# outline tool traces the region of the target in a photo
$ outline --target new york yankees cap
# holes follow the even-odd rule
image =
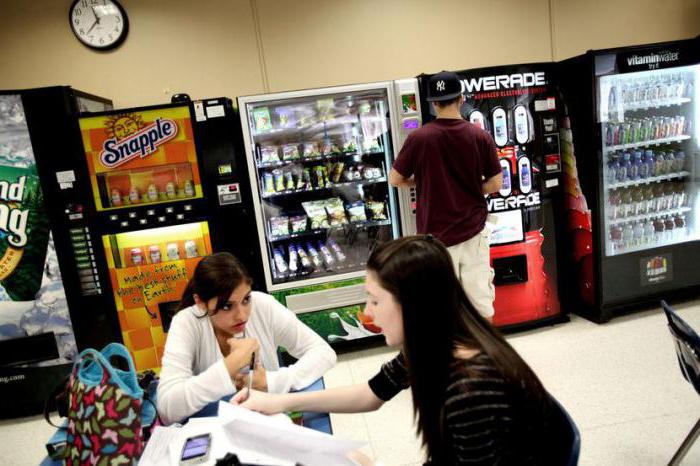
[[[463,86],[459,77],[455,72],[443,71],[432,75],[429,79],[427,101],[431,102],[448,100],[453,99],[463,93]]]

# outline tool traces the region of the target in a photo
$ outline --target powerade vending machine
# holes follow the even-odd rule
[[[80,277],[80,287],[75,290],[83,313],[103,313],[110,317],[111,340],[123,341],[131,353],[138,371],[159,368],[169,323],[195,266],[202,257],[215,251],[230,251],[248,266],[255,281],[260,282],[255,232],[249,220],[252,213],[246,166],[240,159],[240,130],[230,100],[220,98],[201,101],[85,114],[79,119],[78,148],[76,156],[51,160],[52,175],[46,184],[52,198],[51,204],[60,215],[56,222],[56,232],[72,251],[72,273]]]
[[[381,82],[238,98],[248,164],[254,195],[255,211],[267,291],[296,313],[300,319],[329,342],[335,344],[377,336],[381,332],[363,312],[367,296],[364,287],[365,266],[372,249],[379,243],[398,237],[400,229],[396,191],[388,185],[388,171],[393,160],[394,144],[392,137],[394,106],[391,82]]]
[[[80,110],[87,108],[104,110],[111,107],[111,101],[77,91],[68,87],[53,87],[40,89],[0,92],[0,417],[18,417],[40,412],[49,393],[68,372],[79,349],[90,342],[94,330],[85,326],[77,310],[77,303],[67,291],[79,287],[78,277],[73,275],[67,260],[69,253],[52,234],[52,213],[40,181],[45,175],[43,161],[48,158],[61,156],[71,147],[78,132],[77,115]],[[90,323],[101,323],[101,316],[94,316]]]
[[[567,320],[561,313],[558,295],[554,203],[560,189],[561,166],[558,114],[561,105],[555,84],[555,65],[550,63],[538,63],[457,71],[463,82],[465,102],[460,111],[466,120],[490,133],[496,143],[504,180],[500,191],[487,197],[489,216],[487,225],[491,230],[491,263],[495,273],[494,282],[496,288],[493,324],[502,327],[518,327]],[[423,74],[416,80],[421,98],[420,108],[423,125],[435,118],[433,106],[425,100],[430,75]],[[408,119],[402,123],[402,131],[411,131],[415,126],[411,114],[403,113]],[[415,204],[415,199],[408,199],[408,204]]]
[[[700,119],[700,38],[689,40],[614,49],[592,51],[559,63],[575,144],[565,144],[565,204],[570,227],[575,233],[564,246],[573,252],[570,280],[566,281],[567,295],[574,298],[572,307],[585,316],[602,323],[622,311],[688,291],[696,293],[700,282],[700,194],[700,132],[697,125]]]

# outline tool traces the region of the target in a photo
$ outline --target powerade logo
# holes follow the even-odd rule
[[[116,137],[106,140],[103,145],[103,150],[100,155],[100,160],[103,165],[108,168],[112,168],[118,166],[138,157],[142,158],[156,151],[159,146],[172,139],[177,135],[178,131],[177,125],[173,120],[158,118],[153,124],[148,125],[126,138],[119,140]]]
[[[542,86],[547,84],[544,72],[526,73],[519,73],[508,75],[502,75],[464,79],[462,81],[468,93],[483,91],[490,91],[502,89],[510,89],[518,87],[525,87]]]
[[[667,51],[656,54],[652,54],[640,56],[636,55],[627,58],[627,62],[629,66],[643,65],[677,61],[679,60],[679,52],[672,52]]]
[[[488,211],[493,212],[518,209],[525,207],[530,207],[540,205],[540,192],[533,192],[526,195],[517,195],[504,198],[489,198],[487,201]]]

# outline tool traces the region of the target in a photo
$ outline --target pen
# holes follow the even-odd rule
[[[253,352],[251,356],[250,367],[249,372],[248,389],[248,393],[246,397],[246,399],[250,397],[251,395],[253,377],[254,373],[255,361],[255,352]]]

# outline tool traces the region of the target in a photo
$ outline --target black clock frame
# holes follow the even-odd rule
[[[72,13],[77,4],[83,0],[74,0],[71,5],[68,12],[69,23],[71,30],[80,43],[91,49],[99,51],[106,51],[111,50],[121,45],[125,40],[128,35],[129,29],[129,19],[125,9],[123,7],[117,0],[110,0],[117,8],[120,12],[123,18],[123,27],[120,35],[114,43],[104,46],[98,46],[86,43],[80,37],[73,23],[72,17]]]

